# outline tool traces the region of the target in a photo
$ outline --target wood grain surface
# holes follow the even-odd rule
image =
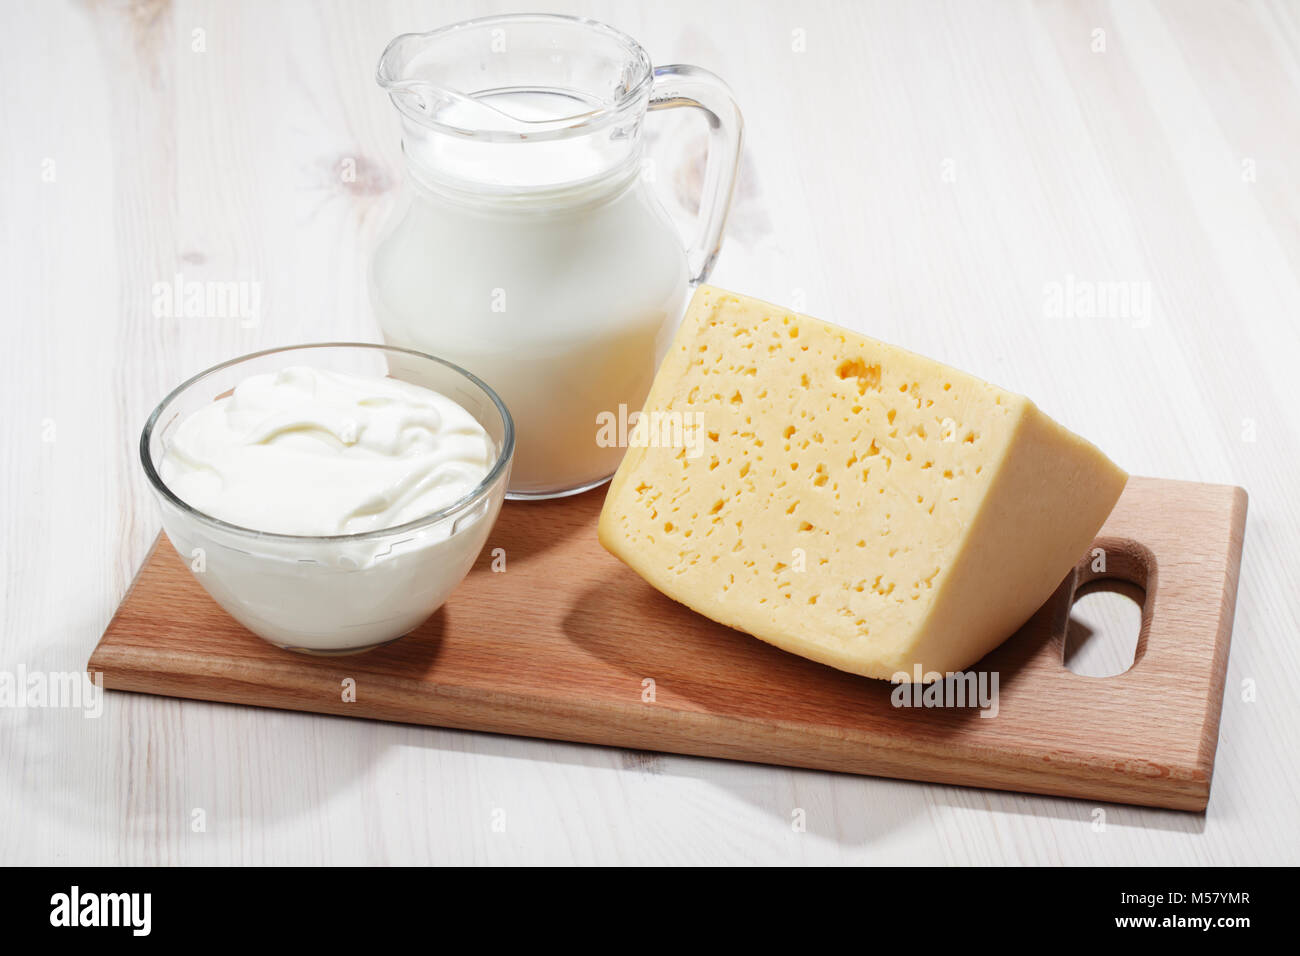
[[[1200,811],[1208,803],[1235,602],[1247,498],[1239,488],[1133,478],[1090,552],[1056,594],[1013,638],[970,670],[996,680],[982,707],[895,707],[891,684],[849,675],[778,650],[707,619],[658,593],[598,546],[596,528],[603,491],[547,503],[507,503],[474,570],[445,606],[417,631],[384,648],[344,658],[311,657],[274,648],[248,632],[213,602],[162,537],[88,663],[107,688],[422,724]],[[1113,577],[1142,587],[1146,597],[1136,658],[1126,673],[1103,679],[1081,676],[1064,667],[1062,641],[1076,585]]]
[[[893,2],[766,0],[537,0],[525,6],[601,18],[640,39],[656,64],[697,63],[726,79],[746,115],[746,147],[735,207],[713,281],[932,356],[1026,395],[1132,473],[1246,487],[1250,505],[1214,783],[1204,815],[255,708],[108,692],[99,720],[71,710],[0,709],[0,863],[460,863],[1300,864],[1300,495],[1300,417],[1294,411],[1300,328],[1300,16],[1295,0],[996,0]],[[505,0],[49,0],[0,0],[0,545],[0,673],[79,674],[159,533],[159,516],[135,454],[140,428],[161,397],[194,372],[253,349],[332,339],[380,340],[364,285],[366,253],[403,185],[399,122],[372,76],[381,49],[396,34],[520,7]],[[702,130],[661,112],[647,120],[658,195],[685,228],[698,190]],[[188,281],[259,282],[258,317],[154,314],[152,289],[180,273]],[[1065,288],[1093,292],[1106,283],[1136,283],[1138,311],[1058,307]],[[1070,628],[1085,657],[1136,611],[1082,621],[1079,602]]]

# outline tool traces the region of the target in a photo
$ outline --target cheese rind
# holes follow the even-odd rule
[[[919,673],[962,671],[1010,636],[1049,597],[1085,550],[1120,495],[1127,476],[1093,446],[1046,417],[1028,400],[926,358],[754,299],[700,286],[654,382],[626,455],[609,488],[598,528],[601,544],[662,592],[713,619],[792,652],[862,676],[910,680]],[[672,443],[655,441],[659,428],[680,438]]]

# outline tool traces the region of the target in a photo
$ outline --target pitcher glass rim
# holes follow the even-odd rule
[[[647,51],[630,35],[604,22],[583,16],[546,13],[506,13],[473,18],[441,26],[427,31],[402,33],[392,39],[381,54],[375,77],[400,113],[427,128],[454,134],[461,137],[526,139],[533,142],[565,138],[576,134],[592,132],[618,119],[631,107],[640,107],[649,100],[649,91],[654,81],[654,68]],[[524,23],[537,23],[581,27],[602,35],[621,45],[637,68],[638,77],[614,101],[569,117],[536,121],[541,128],[524,134],[514,131],[466,128],[447,123],[415,109],[401,95],[403,78],[394,72],[391,61],[399,47],[418,41],[427,41],[464,30],[488,28],[497,25],[515,25]],[[466,91],[453,91],[462,95],[472,95]],[[528,121],[514,120],[526,126]]]

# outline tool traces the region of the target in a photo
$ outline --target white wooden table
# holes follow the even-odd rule
[[[1252,495],[1214,791],[1205,816],[1117,807],[1078,802],[109,693],[99,720],[68,709],[0,709],[0,863],[720,863],[1300,863],[1298,658],[1300,266],[1300,2],[788,3],[682,2],[527,4],[602,18],[640,38],[657,63],[695,62],[728,79],[745,111],[748,134],[740,195],[714,281],[930,354],[1026,394],[1134,473],[1243,485]],[[365,252],[402,180],[396,116],[371,76],[391,35],[509,8],[499,3],[30,3],[0,2],[0,504],[0,672],[78,672],[160,527],[137,457],[137,434],[154,403],[185,376],[236,353],[308,340],[379,338],[365,292]],[[152,290],[180,274],[188,281],[256,283],[259,319],[155,316]],[[690,203],[693,143],[661,135],[654,144],[667,203]],[[791,828],[795,808],[806,811],[806,832]]]

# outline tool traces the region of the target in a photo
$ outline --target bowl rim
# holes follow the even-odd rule
[[[413,349],[374,343],[339,341],[329,341],[274,347],[244,354],[217,364],[193,375],[171,390],[152,411],[142,431],[139,444],[139,453],[144,471],[156,493],[184,513],[223,531],[288,543],[329,542],[345,543],[369,541],[420,530],[451,516],[484,498],[512,462],[515,444],[515,427],[509,410],[496,392],[486,382],[460,366],[434,355]],[[344,348],[400,353],[435,362],[462,376],[481,389],[490,398],[502,417],[504,432],[501,448],[493,465],[475,487],[453,502],[433,512],[392,527],[361,532],[324,535],[306,535],[258,530],[223,520],[194,507],[179,497],[163,480],[152,462],[149,448],[152,435],[165,409],[184,392],[208,376],[241,363],[272,355],[320,348]]]

